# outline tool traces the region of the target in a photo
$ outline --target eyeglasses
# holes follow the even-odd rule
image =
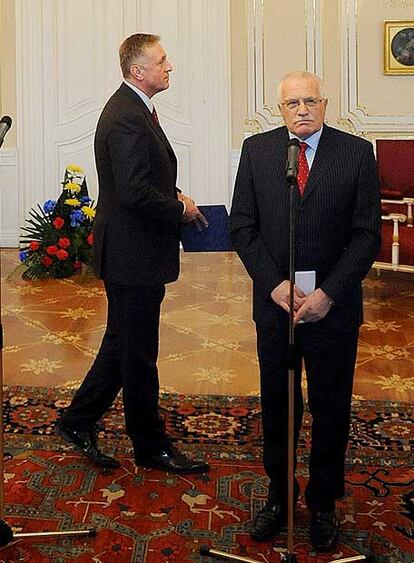
[[[290,110],[294,110],[298,108],[301,102],[303,102],[307,108],[312,108],[317,106],[324,98],[319,99],[311,98],[300,98],[302,99],[298,99],[288,100],[287,102],[283,102],[279,105],[284,105]]]

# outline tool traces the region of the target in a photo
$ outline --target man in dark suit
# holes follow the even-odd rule
[[[207,222],[192,200],[176,188],[177,164],[175,154],[160,125],[151,100],[153,95],[169,87],[169,74],[173,69],[156,35],[135,34],[125,40],[119,49],[120,61],[124,82],[108,101],[98,121],[95,138],[95,155],[99,184],[99,194],[94,225],[94,253],[96,274],[103,279],[108,302],[107,326],[98,355],[69,407],[58,422],[57,431],[93,461],[105,467],[118,467],[120,462],[100,451],[96,443],[95,424],[109,408],[122,388],[127,433],[131,439],[137,464],[182,473],[208,471],[208,464],[203,461],[190,459],[172,446],[160,418],[158,409],[159,385],[157,366],[160,308],[165,292],[165,284],[176,280],[179,273],[179,223],[195,221],[206,226]]]
[[[254,518],[251,534],[255,540],[266,540],[279,532],[287,517],[287,484],[288,400],[287,396],[289,321],[289,189],[286,182],[287,149],[290,137],[305,142],[299,156],[298,190],[295,194],[296,235],[295,240],[295,271],[314,271],[315,287],[306,294],[296,284],[294,289],[295,363],[295,450],[301,425],[303,410],[301,383],[302,360],[306,368],[309,406],[313,420],[308,482],[305,493],[306,502],[311,512],[310,534],[313,545],[318,551],[330,551],[335,542],[339,525],[335,516],[335,501],[344,496],[344,463],[349,431],[351,397],[359,327],[362,321],[362,297],[361,282],[369,270],[380,247],[380,204],[379,185],[372,145],[368,141],[327,126],[324,122],[327,103],[319,77],[307,72],[296,72],[286,75],[279,85],[279,107],[286,126],[251,137],[244,142],[235,187],[231,215],[231,236],[233,244],[253,281],[253,307],[260,369],[262,414],[264,438],[264,466],[270,481],[267,502]],[[295,479],[294,496],[296,502],[300,487]]]

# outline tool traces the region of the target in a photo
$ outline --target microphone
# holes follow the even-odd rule
[[[11,127],[12,123],[12,120],[10,116],[5,115],[1,118],[0,123],[0,147],[2,146],[4,139],[5,136],[8,131]]]
[[[298,159],[300,148],[300,142],[295,137],[289,141],[288,146],[288,152],[286,168],[286,178],[287,182],[291,184],[296,181],[298,172]]]

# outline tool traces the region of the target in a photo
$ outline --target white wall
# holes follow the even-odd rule
[[[8,149],[2,148],[0,152],[0,247],[12,247],[16,246],[17,229],[18,221],[18,193],[17,189],[18,183],[17,151],[14,149]]]
[[[15,123],[17,130],[17,147],[14,170],[6,169],[5,157],[0,160],[0,182],[6,177],[15,184],[11,190],[2,190],[2,214],[6,208],[7,222],[2,221],[2,245],[17,245],[19,229],[32,206],[59,195],[62,176],[67,163],[82,165],[86,170],[90,194],[96,198],[97,186],[93,155],[93,137],[96,123],[103,105],[121,81],[117,51],[119,45],[126,36],[139,31],[155,33],[162,36],[162,42],[174,67],[169,90],[154,98],[161,123],[177,153],[179,164],[179,186],[200,203],[228,203],[230,191],[229,180],[230,137],[229,92],[229,12],[227,0],[177,0],[169,2],[159,0],[16,0],[16,87],[17,107]]]

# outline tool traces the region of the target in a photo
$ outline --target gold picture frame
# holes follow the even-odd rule
[[[414,75],[414,21],[408,21],[401,20],[397,21],[384,21],[384,74],[389,75]]]

